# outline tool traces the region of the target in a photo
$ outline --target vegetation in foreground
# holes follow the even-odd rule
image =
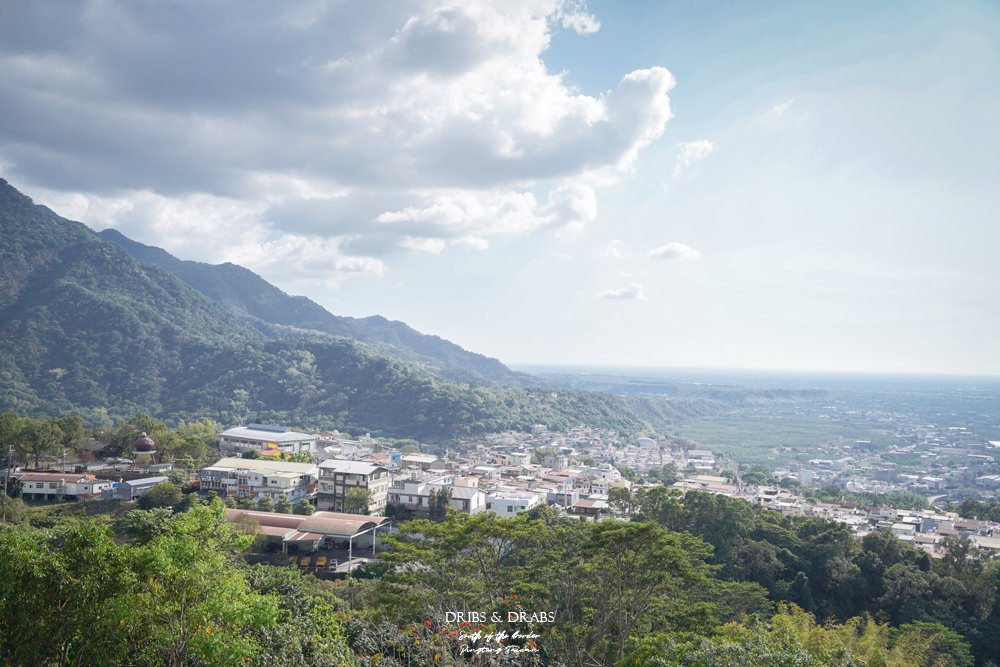
[[[641,665],[990,665],[999,657],[997,586],[1000,567],[960,539],[946,545],[947,556],[938,563],[881,531],[857,543],[842,525],[816,519],[789,518],[716,495],[651,493],[637,497],[632,521],[579,522],[543,506],[514,518],[449,514],[440,521],[410,521],[389,538],[393,549],[353,579],[325,582],[288,568],[246,564],[241,554],[253,537],[225,522],[218,499],[188,508],[119,511],[118,517],[73,517],[49,507],[12,513],[19,523],[0,527],[0,661],[9,664],[54,665],[124,664],[415,665],[525,665],[637,667]],[[468,634],[508,632],[501,653],[469,653],[470,648],[500,645]],[[458,620],[452,612],[484,612],[484,623]],[[527,621],[508,623],[508,612],[527,614]]]

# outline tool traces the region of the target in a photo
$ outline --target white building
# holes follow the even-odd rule
[[[26,499],[83,499],[101,494],[103,490],[112,488],[113,483],[107,480],[98,480],[93,475],[52,473],[25,472],[15,473],[11,476],[21,482],[21,496]]]
[[[456,486],[451,488],[451,497],[450,506],[460,512],[474,515],[486,510],[487,497],[485,493],[477,488],[471,487]]]
[[[389,503],[401,505],[414,515],[429,511],[431,506],[431,494],[439,493],[443,489],[447,489],[450,496],[449,507],[466,514],[476,514],[485,510],[486,504],[486,494],[477,488],[469,486],[454,486],[454,479],[450,476],[444,476],[426,481],[409,479],[395,481],[389,489]]]
[[[255,459],[231,458],[224,458],[212,465],[202,469],[198,474],[200,489],[204,491],[214,490],[221,496],[256,499],[267,496],[275,502],[283,495],[293,502],[314,496],[317,489],[318,468],[316,464]]]
[[[506,466],[529,465],[531,462],[531,453],[523,450],[517,450],[506,452],[499,452],[494,455],[493,464],[499,466]]]
[[[554,471],[562,471],[568,468],[569,463],[568,456],[557,454],[554,455],[550,454],[543,457],[542,465],[547,468]]]
[[[527,492],[496,492],[486,496],[486,509],[497,513],[502,516],[514,516],[520,512],[528,510],[542,502],[542,498],[538,494]]]
[[[288,453],[313,452],[316,448],[317,436],[291,431],[283,427],[258,424],[232,428],[225,431],[220,435],[220,450],[225,451],[241,451],[255,450],[259,451],[276,448]]]
[[[371,515],[382,514],[388,501],[388,493],[391,483],[391,476],[385,467],[369,462],[338,459],[328,459],[319,464],[319,487],[317,497],[317,507],[322,510],[344,511],[347,494],[354,489],[361,489],[369,492],[369,501],[368,510]]]
[[[441,469],[445,468],[445,461],[439,457],[431,454],[415,453],[402,455],[401,460],[401,465],[418,468],[422,470],[427,470],[433,467]]]

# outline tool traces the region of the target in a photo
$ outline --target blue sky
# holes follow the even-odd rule
[[[0,9],[0,174],[41,203],[97,229],[109,226],[189,260],[242,263],[292,294],[306,294],[339,315],[381,314],[510,363],[546,363],[1000,374],[1000,233],[997,226],[1000,134],[1000,7],[988,2],[565,2],[550,0],[444,3],[426,2],[343,3],[12,3]]]

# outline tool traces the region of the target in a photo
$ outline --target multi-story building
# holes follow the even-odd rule
[[[473,515],[485,511],[487,495],[476,487],[456,486],[451,488],[451,497],[450,506],[460,512]]]
[[[266,496],[276,501],[283,495],[293,502],[306,498],[310,499],[317,493],[318,469],[316,464],[256,459],[224,458],[212,465],[201,470],[198,475],[201,491],[215,490],[220,496],[228,496],[238,499],[245,498],[258,499]]]
[[[388,491],[391,484],[391,476],[385,467],[369,462],[338,459],[328,459],[319,464],[319,485],[317,497],[317,507],[322,510],[330,510],[344,513],[347,496],[351,490],[360,489],[369,492],[368,513],[379,516],[383,513],[388,500]]]
[[[550,504],[568,508],[573,506],[580,498],[579,490],[574,489],[567,490],[552,490],[547,492],[546,500]]]
[[[453,478],[448,475],[424,481],[411,479],[399,480],[393,483],[389,490],[388,502],[403,507],[414,517],[430,511],[432,502],[431,495],[437,493],[446,488],[450,497],[448,506],[460,512],[468,514],[476,514],[485,510],[486,494],[477,488],[468,486],[455,486]]]
[[[542,498],[537,494],[529,492],[495,492],[487,496],[486,501],[486,509],[491,510],[502,516],[512,516],[529,509],[542,502]]]
[[[418,468],[422,470],[428,470],[432,468],[445,469],[445,464],[444,460],[432,454],[414,453],[401,455],[401,465],[404,466]]]
[[[316,448],[317,436],[291,431],[284,427],[258,424],[249,424],[248,426],[231,428],[223,432],[220,436],[220,450],[225,451],[239,451],[277,449],[288,453],[313,452]]]

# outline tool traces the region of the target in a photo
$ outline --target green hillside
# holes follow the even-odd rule
[[[153,265],[135,261],[121,246],[104,242],[83,225],[61,219],[0,180],[0,410],[33,416],[79,414],[94,425],[141,411],[165,419],[210,417],[225,424],[260,419],[433,440],[487,431],[524,428],[538,422],[559,429],[584,423],[631,433],[645,426],[617,397],[589,392],[462,384],[438,377],[422,367],[382,355],[362,343],[324,333],[292,338],[270,338],[262,328]]]
[[[196,290],[218,302],[268,335],[277,336],[326,334],[362,342],[376,352],[414,363],[443,378],[462,382],[493,383],[517,386],[531,383],[531,377],[510,370],[499,361],[465,349],[439,337],[420,333],[404,323],[377,316],[355,318],[334,315],[306,297],[289,295],[246,268],[229,263],[217,265],[181,260],[158,248],[133,241],[114,229],[106,229],[98,234],[103,240],[120,245],[138,261],[153,264],[174,275]]]

